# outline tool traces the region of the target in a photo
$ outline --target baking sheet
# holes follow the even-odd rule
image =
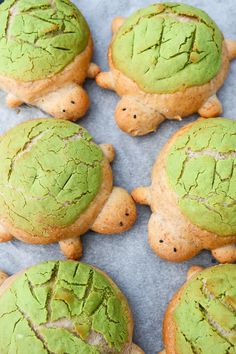
[[[83,237],[84,253],[82,261],[98,266],[110,275],[127,296],[133,311],[135,323],[134,341],[144,349],[146,354],[154,354],[162,349],[162,320],[167,305],[175,291],[184,281],[188,267],[193,264],[205,266],[211,265],[213,261],[209,252],[205,252],[190,261],[180,264],[172,264],[159,259],[151,250],[147,241],[147,225],[150,215],[150,208],[138,206],[138,222],[130,231],[120,235],[103,236],[90,232]],[[140,185],[149,185],[151,168],[158,152],[167,140],[177,129],[193,120],[194,118],[185,119],[181,122],[165,122],[157,132],[145,137],[133,138],[123,133],[117,128],[113,115],[118,99],[115,93],[103,90],[96,86],[95,82],[89,81],[86,86],[91,98],[91,108],[86,117],[81,120],[80,124],[88,129],[94,137],[97,143],[113,143],[117,152],[113,167],[115,184],[126,188],[130,191]],[[82,0],[74,1],[82,11],[90,24],[95,44],[95,60],[105,71],[107,67],[106,51],[111,37],[110,29],[111,21],[117,15],[127,16],[136,9],[154,2],[149,0]],[[29,245],[16,241],[0,245],[0,268],[11,274],[39,262],[52,259],[63,259],[57,244],[44,246]],[[235,0],[192,0],[184,2],[197,6],[207,11],[218,24],[223,31],[226,37],[236,39],[236,28],[235,24],[236,12]],[[0,134],[18,123],[28,119],[46,116],[35,108],[23,107],[19,111],[7,109],[4,104],[5,94],[0,91]],[[219,96],[224,106],[224,116],[236,119],[236,61],[231,66],[231,72]]]

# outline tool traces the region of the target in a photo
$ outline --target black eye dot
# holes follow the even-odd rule
[[[159,240],[159,243],[164,243],[164,241],[163,240]]]
[[[129,216],[129,213],[127,212],[124,214],[127,216]]]
[[[121,226],[123,226],[123,222],[122,221],[118,224]]]
[[[126,108],[121,109],[124,111],[126,111]]]
[[[64,109],[61,111],[64,113],[67,111]]]
[[[75,104],[75,100],[74,102],[72,99],[71,104]]]
[[[175,248],[173,249],[176,254],[177,250],[177,249]]]
[[[136,113],[134,116],[133,114],[133,118],[136,119],[137,117]]]

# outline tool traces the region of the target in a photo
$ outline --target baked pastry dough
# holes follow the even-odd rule
[[[53,116],[70,120],[76,120],[85,114],[89,106],[89,98],[82,85],[86,77],[94,78],[99,73],[99,68],[91,62],[93,47],[91,34],[87,23],[80,11],[68,0],[43,0],[39,1],[17,0],[6,0],[0,7],[0,88],[8,93],[6,102],[9,107],[16,107],[24,103],[38,107]]]
[[[192,267],[188,273],[188,280],[174,296],[169,305],[165,316],[163,328],[163,335],[165,350],[158,354],[192,354],[197,353],[210,354],[235,353],[236,349],[235,328],[236,321],[235,308],[236,295],[235,291],[236,287],[236,265],[220,265],[210,268],[204,270],[200,267]]]
[[[229,119],[213,118],[211,119],[203,119],[182,128],[169,140],[162,150],[153,167],[151,187],[137,189],[131,193],[137,202],[150,205],[153,213],[149,222],[149,241],[154,251],[161,257],[171,261],[183,261],[194,256],[204,249],[209,249],[217,260],[223,263],[236,261],[236,186],[236,122]]]
[[[144,354],[142,350],[137,351],[137,346],[132,344],[133,328],[133,320],[129,305],[125,297],[112,280],[103,272],[96,268],[86,264],[69,261],[50,261],[32,267],[13,276],[4,282],[0,288],[0,354],[17,353],[22,354],[26,352],[38,354],[58,353],[79,354],[104,354],[108,353],[139,354]]]
[[[224,40],[222,33],[212,19],[203,11],[188,5],[173,3],[159,3],[147,7],[136,12],[127,19],[119,17],[114,20],[112,25],[113,37],[108,53],[109,66],[111,71],[98,74],[96,81],[103,88],[114,90],[121,98],[116,108],[115,116],[118,126],[124,131],[131,135],[143,135],[156,130],[160,123],[167,119],[180,119],[196,112],[205,117],[213,117],[222,114],[222,106],[215,94],[223,84],[228,73],[229,61],[236,57],[236,42],[231,40]]]
[[[0,240],[4,242],[11,239],[12,235],[25,242],[36,244],[45,244],[55,242],[60,242],[61,249],[68,258],[76,259],[82,255],[82,246],[79,236],[91,229],[97,232],[105,234],[119,233],[129,229],[136,220],[136,208],[133,200],[126,190],[113,186],[112,172],[110,164],[114,157],[114,149],[112,145],[96,145],[87,131],[78,125],[64,120],[52,119],[36,119],[20,124],[9,131],[0,139],[0,172],[1,176],[0,185]]]

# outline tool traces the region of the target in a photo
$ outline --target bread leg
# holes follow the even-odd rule
[[[222,111],[222,106],[220,101],[219,100],[216,95],[213,95],[213,96],[209,98],[199,110],[198,113],[199,113],[201,117],[210,118],[216,117],[221,115],[223,110]]]
[[[218,262],[223,263],[232,263],[236,262],[236,245],[234,244],[230,245],[229,245],[213,250],[212,253],[213,257],[217,259]]]
[[[80,237],[76,237],[76,238],[67,239],[59,242],[60,248],[66,258],[75,260],[79,259],[82,255],[83,251],[82,244]]]

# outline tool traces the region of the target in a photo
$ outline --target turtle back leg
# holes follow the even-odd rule
[[[135,136],[139,136],[147,134],[156,130],[159,125],[165,120],[165,117],[159,112],[146,104],[142,97],[123,96],[119,102],[116,108],[115,115],[116,121],[121,130],[131,135]]]
[[[234,244],[230,245],[229,245],[213,250],[212,253],[213,257],[216,258],[217,261],[221,263],[232,263],[236,262],[236,245]]]
[[[134,202],[132,198],[127,191],[118,187],[114,187],[106,203],[90,229],[96,232],[104,234],[115,234],[123,232],[131,228],[136,220],[136,207]]]
[[[60,241],[59,243],[61,251],[62,251],[66,258],[70,259],[75,260],[79,259],[82,255],[83,251],[82,242],[80,237],[74,237],[76,238],[72,238]]]
[[[16,97],[16,96],[10,93],[9,92],[6,98],[6,103],[9,108],[15,108],[21,106],[24,102]]]
[[[206,118],[211,118],[220,116],[222,113],[223,112],[222,105],[218,98],[215,94],[208,99],[199,110],[198,112],[201,117]]]
[[[85,115],[90,105],[90,101],[87,92],[78,84],[74,83],[70,83],[51,92],[46,95],[41,97],[35,101],[30,103],[38,107],[47,113],[57,118],[67,119],[68,120],[75,121]]]

